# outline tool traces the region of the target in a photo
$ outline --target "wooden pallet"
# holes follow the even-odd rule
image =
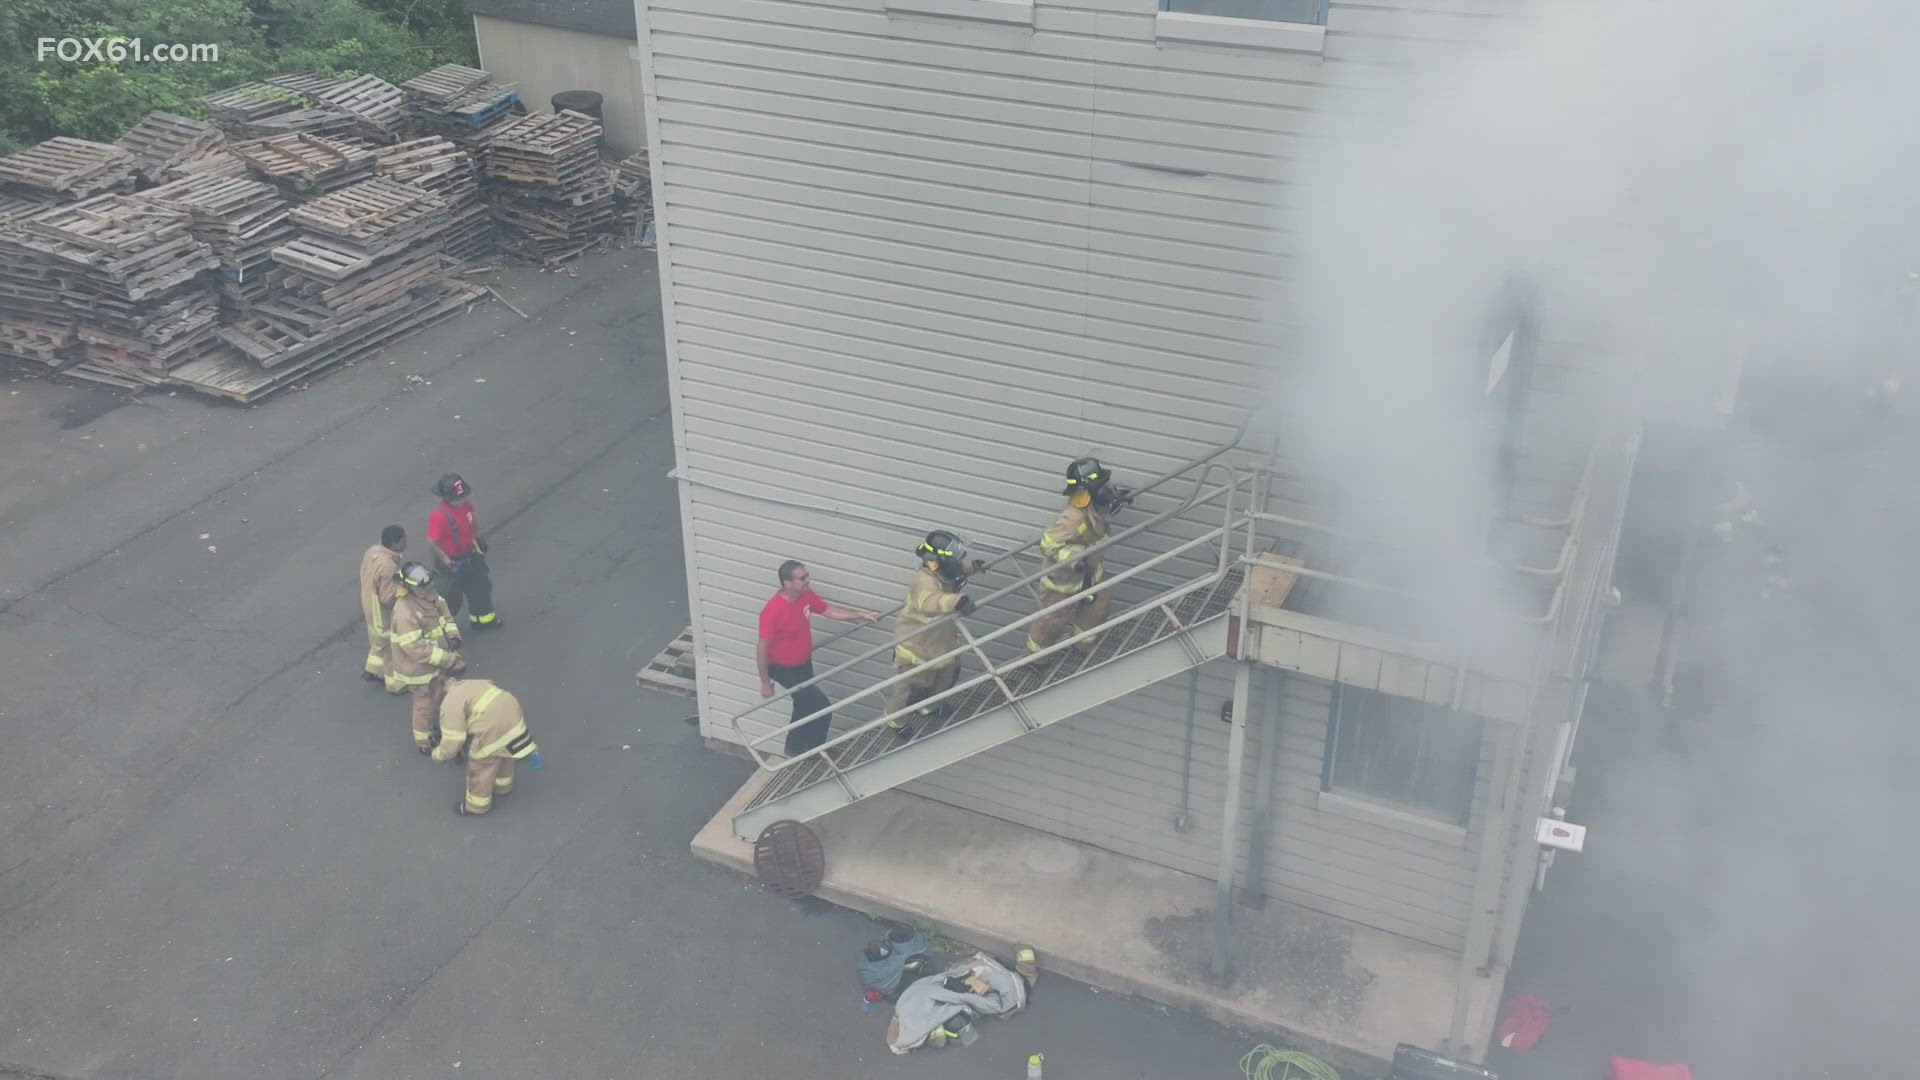
[[[267,77],[263,82],[286,91],[303,104],[311,107],[328,91],[341,85],[343,80],[334,77],[324,76],[308,71],[300,71]]]
[[[439,283],[421,294],[367,314],[322,347],[313,349],[300,360],[269,369],[260,366],[233,349],[211,354],[168,372],[172,381],[200,392],[226,397],[244,403],[256,401],[284,388],[315,377],[343,363],[372,353],[400,339],[461,312],[486,294],[483,289],[460,283]]]
[[[138,164],[134,154],[121,146],[65,137],[56,137],[33,145],[0,160],[0,184],[12,185],[23,193],[76,198],[83,198],[113,190],[131,190]]]
[[[491,74],[483,70],[455,64],[443,64],[401,84],[399,88],[408,100],[422,103],[443,104],[455,101],[491,80]]]
[[[373,75],[365,74],[315,93],[317,105],[351,116],[357,131],[378,141],[391,143],[397,138],[400,124],[405,116],[405,94],[397,87]]]
[[[372,149],[330,138],[297,133],[247,141],[235,145],[230,149],[259,174],[270,181],[309,190],[323,181],[355,177],[372,173],[376,155]]]
[[[697,695],[696,672],[697,658],[694,653],[690,625],[646,665],[635,677],[641,686],[650,686],[691,697]]]
[[[224,127],[231,124],[245,124],[303,107],[307,100],[296,91],[263,82],[248,82],[196,99],[214,119]]]
[[[293,210],[289,219],[308,232],[343,241],[370,254],[379,253],[416,238],[445,223],[446,202],[435,194],[390,178],[376,177],[341,189]]]
[[[352,116],[324,108],[307,108],[293,110],[237,126],[235,136],[245,139],[269,138],[292,133],[334,137],[343,136],[355,130],[356,124]]]
[[[272,249],[271,256],[275,262],[299,272],[329,281],[343,281],[375,264],[376,257],[357,248],[323,238],[303,235],[292,241]]]
[[[140,174],[150,183],[161,183],[171,178],[176,167],[184,161],[222,146],[226,137],[219,128],[167,112],[151,112],[115,142],[135,156]]]

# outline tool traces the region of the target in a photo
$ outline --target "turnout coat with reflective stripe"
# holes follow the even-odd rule
[[[927,624],[955,610],[962,595],[960,591],[949,591],[936,573],[923,566],[912,582],[904,607],[896,618],[895,633],[902,633]],[[933,662],[959,645],[958,623],[950,620],[942,625],[925,630],[896,646],[896,662],[909,664],[925,664]],[[952,657],[940,665],[957,661],[959,657]]]
[[[1084,585],[1083,575],[1071,565],[1084,556],[1087,550],[1109,538],[1109,518],[1092,504],[1080,508],[1069,503],[1052,526],[1041,537],[1042,554],[1055,569],[1039,582],[1048,591],[1058,593],[1077,593]],[[1100,580],[1104,573],[1102,554],[1089,557],[1094,582]]]
[[[456,678],[449,681],[440,712],[441,741],[433,756],[440,761],[450,760],[467,744],[469,760],[478,761],[502,754],[522,759],[537,750],[528,732],[520,703],[515,696],[484,678]]]
[[[396,578],[401,556],[382,544],[375,544],[364,553],[359,569],[360,601],[367,624],[383,636],[387,633],[392,607],[397,598],[399,587]]]
[[[458,629],[449,612],[445,601],[436,595],[430,599],[403,588],[394,604],[390,634],[392,649],[390,674],[397,683],[409,686],[425,685],[436,675],[457,665],[459,658],[448,639],[458,637]]]

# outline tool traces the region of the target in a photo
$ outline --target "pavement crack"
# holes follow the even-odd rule
[[[326,1080],[358,1054],[378,1031],[418,993],[465,953],[475,940],[497,923],[536,880],[546,873],[551,865],[588,831],[583,829],[577,832],[558,848],[531,873],[517,890],[497,907],[495,911],[471,930],[454,950],[437,966],[395,997],[394,1001],[367,1027],[355,1045],[317,1076],[314,1080]]]

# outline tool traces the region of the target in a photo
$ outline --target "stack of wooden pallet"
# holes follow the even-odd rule
[[[388,178],[378,177],[351,186],[294,209],[288,217],[303,231],[296,239],[272,250],[274,260],[306,280],[289,282],[287,291],[308,296],[335,313],[349,313],[380,303],[431,277],[442,269],[441,239],[448,220],[446,200],[431,192]]]
[[[228,342],[215,345],[204,355],[168,372],[169,380],[202,392],[250,403],[287,387],[299,385],[341,364],[349,363],[414,333],[464,311],[487,295],[484,289],[465,283],[435,280],[402,297],[363,312],[344,323],[321,329],[315,325],[322,316],[297,302],[275,302],[272,310],[261,309],[248,328],[249,334],[280,334],[271,364],[258,361]]]
[[[446,202],[449,216],[444,235],[444,250],[454,260],[469,261],[487,257],[492,251],[496,232],[490,208],[481,197],[478,170],[469,154],[450,141],[439,137],[429,137],[403,142],[378,152],[376,174],[433,192]]]
[[[187,212],[190,216],[189,232],[210,247],[219,261],[220,276],[215,288],[227,314],[246,310],[254,302],[270,295],[273,289],[271,249],[294,238],[299,230],[288,218],[290,205],[273,186],[255,179],[205,173],[186,176],[134,196],[169,209]]]
[[[235,144],[231,150],[248,164],[257,175],[278,187],[282,194],[296,201],[306,201],[361,181],[372,175],[376,159],[373,148],[344,140],[301,134],[291,134]]]
[[[478,155],[484,152],[495,134],[515,120],[514,109],[520,101],[513,84],[496,83],[485,70],[449,64],[440,66],[400,85],[411,120],[410,129],[415,136],[441,136]]]
[[[134,189],[138,162],[133,154],[121,146],[58,136],[33,145],[0,160],[0,194],[14,194],[50,202],[73,201],[108,192],[126,192]]]
[[[351,132],[376,143],[390,144],[399,140],[402,124],[406,117],[404,93],[397,87],[373,75],[363,75],[314,92],[317,106],[346,115],[352,119]]]
[[[649,157],[644,150],[607,167],[615,204],[615,226],[637,240],[652,221],[651,186]]]
[[[360,121],[353,112],[330,106],[323,98],[347,84],[342,80],[304,71],[273,76],[258,82],[242,84],[198,99],[215,123],[233,140],[249,140],[293,133],[341,135],[356,131]]]
[[[161,184],[180,177],[180,168],[190,161],[203,157],[225,146],[225,135],[214,126],[166,112],[153,111],[118,139],[115,143],[135,155],[139,177],[148,184]]]
[[[597,154],[601,123],[577,112],[524,115],[495,135],[487,152],[486,170],[496,217],[511,243],[535,256],[537,261],[548,262],[577,255],[597,241],[613,221],[613,185]]]
[[[0,225],[0,303],[21,322],[70,327],[80,358],[66,373],[119,385],[151,385],[165,381],[165,371],[196,356],[210,340],[218,309],[203,272],[217,264],[211,249],[190,233],[190,215],[123,194],[105,194],[74,204],[53,207]],[[17,331],[10,344],[19,347]]]
[[[169,373],[173,378],[202,390],[246,401],[310,377],[464,308],[482,294],[479,289],[445,280],[441,241],[449,216],[442,196],[386,177],[375,177],[296,207],[287,216],[301,231],[297,239],[273,249],[275,290],[217,329],[223,345],[195,363]]]

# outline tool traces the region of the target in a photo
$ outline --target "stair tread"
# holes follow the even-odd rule
[[[1005,676],[1017,700],[1173,636],[1176,632],[1164,611],[1152,611],[1104,632],[1092,650],[1064,649],[1055,660],[1019,668]],[[911,748],[936,734],[1009,706],[998,685],[990,679],[946,700],[955,706],[947,718],[915,721],[913,739],[897,741],[889,728],[876,727],[843,745],[838,755],[841,771],[852,771],[875,760]],[[1225,614],[1243,580],[1243,569],[1234,566],[1209,588],[1195,591],[1173,605],[1177,616],[1189,627]],[[775,778],[752,798],[743,814],[833,779],[833,770],[822,756],[776,773]]]

